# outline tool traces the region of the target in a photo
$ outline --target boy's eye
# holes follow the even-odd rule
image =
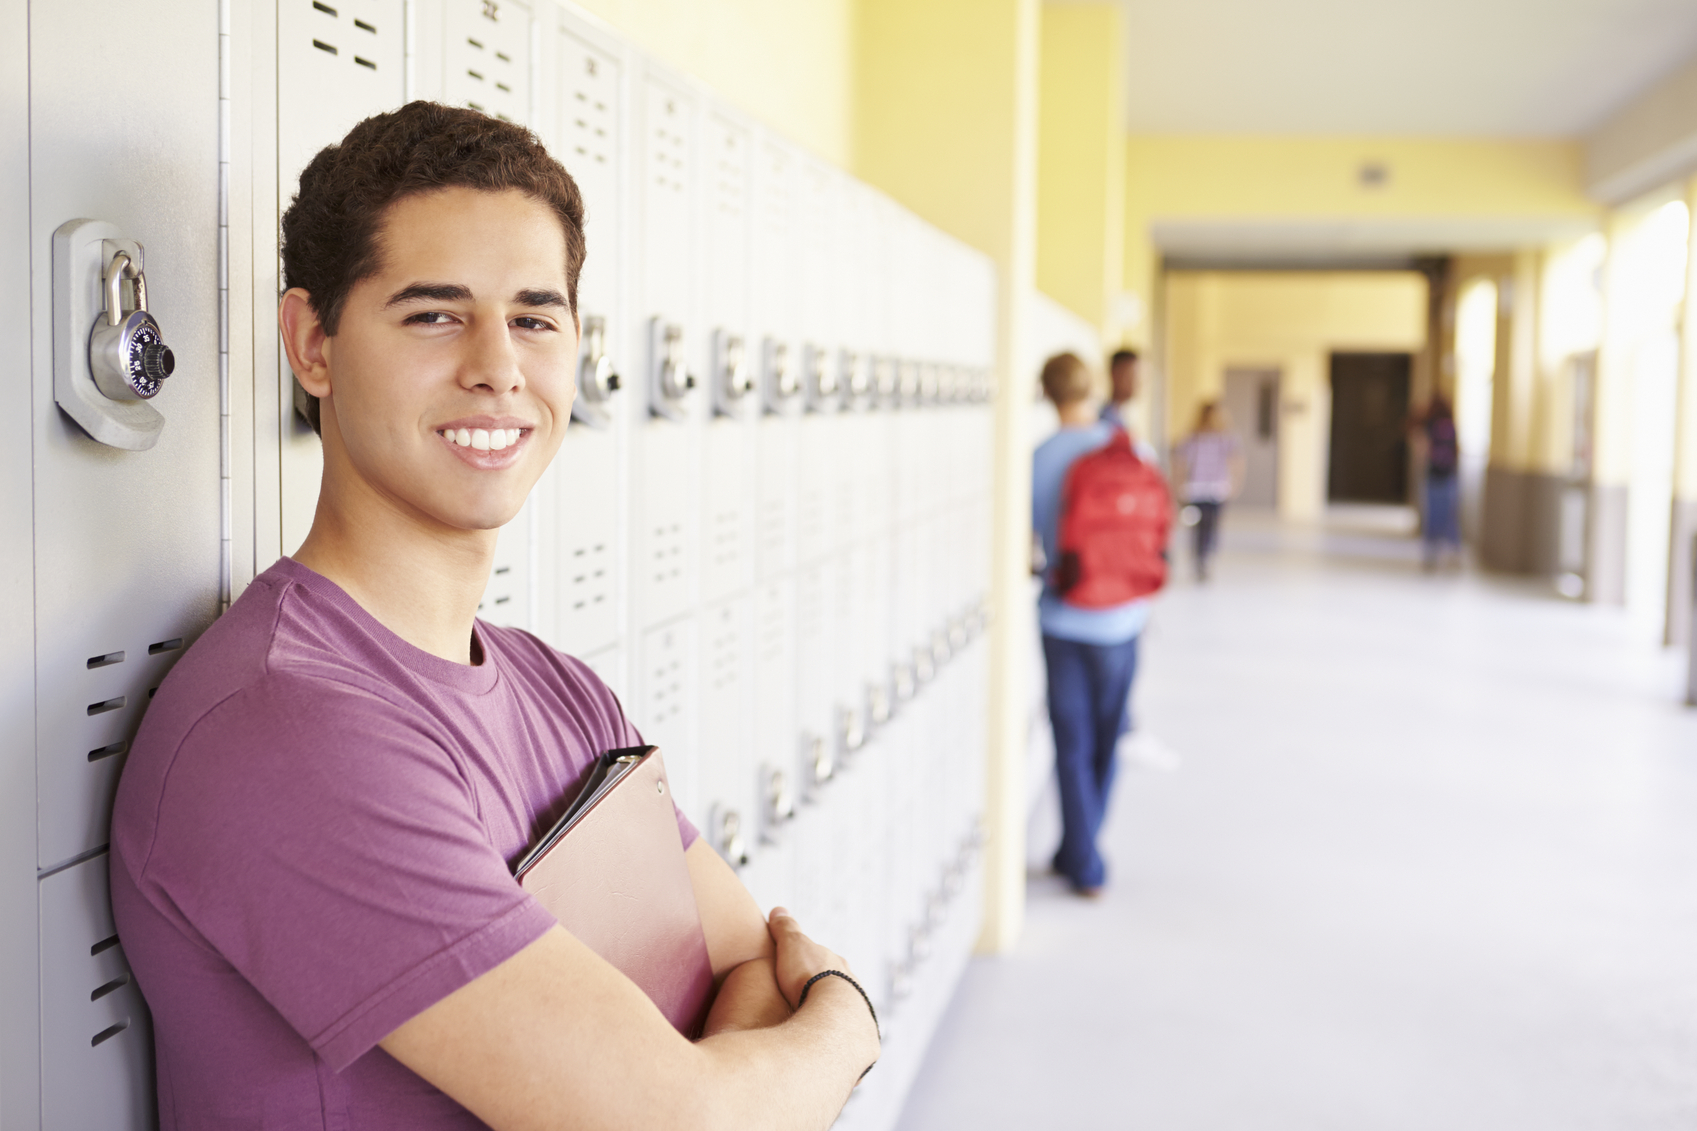
[[[552,330],[552,325],[544,319],[526,316],[522,316],[514,320],[516,325],[523,329],[530,330]]]
[[[405,320],[405,324],[439,324],[447,320],[448,316],[444,311],[423,311],[410,316]]]

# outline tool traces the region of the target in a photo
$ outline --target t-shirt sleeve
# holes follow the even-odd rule
[[[519,887],[485,831],[471,787],[432,724],[376,695],[324,679],[272,678],[225,701],[193,727],[177,751],[161,800],[156,836],[140,876],[198,935],[236,969],[337,1072],[349,1065],[399,1025],[529,945],[554,924],[554,918]]]

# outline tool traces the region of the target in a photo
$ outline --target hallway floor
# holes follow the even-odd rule
[[[1617,612],[1560,602],[1543,587],[1468,574],[1421,575],[1415,543],[1370,512],[1335,514],[1326,530],[1297,530],[1246,514],[1227,515],[1225,551],[1210,585],[1177,584],[1164,598],[1146,639],[1136,702],[1140,727],[1179,755],[1176,769],[1124,768],[1104,841],[1111,886],[1098,904],[1075,899],[1051,876],[1033,873],[1025,934],[1014,954],[973,962],[941,1027],[900,1125],[904,1131],[1058,1128],[1175,1131],[1656,1131],[1697,1128],[1697,714],[1681,707],[1684,659],[1652,645]]]

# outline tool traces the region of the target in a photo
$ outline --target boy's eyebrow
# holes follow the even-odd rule
[[[438,283],[414,283],[402,288],[391,296],[385,305],[385,309],[408,302],[417,301],[459,302],[470,301],[473,297],[470,288],[460,284]]]
[[[568,300],[556,290],[543,288],[521,289],[514,295],[514,305],[533,307],[543,307],[556,306],[570,310]]]
[[[413,283],[395,292],[385,304],[385,309],[410,302],[423,301],[446,302],[471,302],[474,297],[470,288],[461,284],[439,283]],[[559,307],[570,310],[569,302],[559,291],[546,288],[524,288],[515,293],[513,300],[514,305],[533,307]]]

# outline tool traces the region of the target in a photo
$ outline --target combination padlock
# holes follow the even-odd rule
[[[105,310],[92,329],[89,341],[89,368],[95,384],[106,397],[122,401],[146,400],[154,397],[174,370],[174,355],[165,342],[157,322],[147,310],[146,285],[143,272],[135,267],[128,252],[115,252],[103,275]],[[123,302],[124,281],[128,280],[135,307],[126,311]]]

